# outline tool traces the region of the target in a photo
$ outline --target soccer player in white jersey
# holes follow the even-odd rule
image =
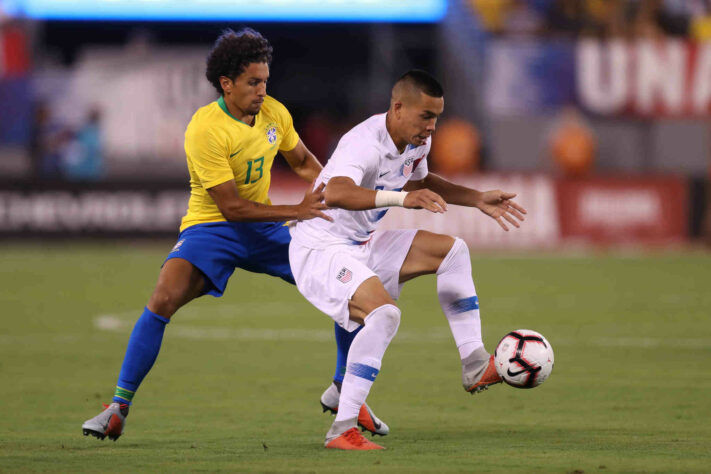
[[[375,231],[377,223],[391,206],[428,210],[434,213],[446,212],[448,204],[474,207],[496,220],[505,231],[508,223],[518,228],[527,211],[512,201],[516,194],[498,190],[482,192],[454,184],[428,171],[426,158],[430,148],[430,138],[444,107],[442,86],[425,71],[413,70],[402,76],[393,87],[390,107],[387,113],[373,116],[345,133],[315,184],[325,183],[325,203],[334,209],[325,211],[334,221],[319,219],[298,222],[292,229],[289,259],[298,289],[311,303],[349,331],[364,326],[354,339],[350,348],[336,418],[325,439],[326,448],[353,450],[384,449],[360,435],[356,427],[359,412],[380,369],[383,356],[399,325],[401,313],[395,303],[403,283],[420,275],[436,273],[439,302],[448,320],[462,362],[462,381],[466,391],[475,393],[501,381],[494,367],[493,357],[483,348],[478,299],[472,278],[469,250],[460,238],[418,230]]]

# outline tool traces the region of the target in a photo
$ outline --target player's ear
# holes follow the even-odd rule
[[[227,94],[231,93],[232,86],[234,85],[233,81],[229,78],[225,76],[220,76],[219,80],[224,93]]]
[[[403,105],[401,101],[393,101],[391,105],[392,110],[394,115],[397,119],[400,119],[401,114]]]

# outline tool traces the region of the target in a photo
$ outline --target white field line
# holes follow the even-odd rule
[[[173,323],[169,329],[170,337],[176,337],[195,340],[222,340],[324,342],[333,340],[333,329],[327,324],[328,328],[320,329],[285,328],[278,329],[256,328],[241,328],[190,326],[183,326]],[[554,340],[553,347],[570,346],[634,348],[711,349],[711,340],[705,338],[624,337],[599,337],[588,339],[580,339]],[[417,343],[436,343],[453,340],[447,326],[440,329],[416,331],[412,330],[400,330],[392,342]],[[115,315],[101,315],[94,318],[94,326],[99,330],[129,334],[136,320],[127,318],[129,312]],[[131,312],[129,317],[136,318],[137,312]]]

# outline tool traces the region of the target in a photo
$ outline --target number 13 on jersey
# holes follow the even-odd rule
[[[256,159],[247,161],[247,171],[245,180],[243,184],[251,184],[256,182],[263,177],[263,172],[264,156]],[[253,177],[253,174],[257,176],[257,172],[259,176]]]

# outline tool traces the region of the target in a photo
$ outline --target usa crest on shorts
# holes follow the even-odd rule
[[[339,281],[345,284],[346,283],[350,282],[352,278],[352,272],[344,266],[339,272],[336,278]]]

